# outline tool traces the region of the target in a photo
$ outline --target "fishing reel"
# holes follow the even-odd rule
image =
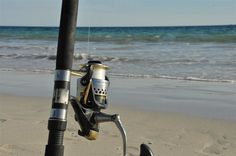
[[[108,89],[110,82],[106,74],[107,69],[108,71],[108,66],[104,65],[99,61],[89,61],[88,63],[83,65],[79,70],[71,70],[71,75],[78,76],[77,83],[77,92],[75,97],[71,97],[70,102],[72,106],[75,113],[75,120],[79,123],[80,127],[78,134],[90,140],[96,140],[98,136],[99,130],[99,124],[105,122],[112,122],[116,125],[120,132],[122,136],[123,142],[123,155],[126,156],[126,146],[127,138],[125,130],[120,119],[120,115],[116,114],[111,115],[101,112],[102,110],[107,108],[108,104]],[[152,152],[148,146],[142,143],[141,148],[140,156],[153,156]]]

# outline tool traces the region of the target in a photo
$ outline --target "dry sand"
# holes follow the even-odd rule
[[[164,156],[236,156],[236,121],[217,120],[195,117],[174,113],[166,113],[154,111],[148,111],[136,109],[125,106],[110,104],[109,109],[107,113],[119,113],[126,129],[128,137],[128,147],[127,145],[128,156],[138,156],[139,152],[139,144],[145,143],[151,146],[155,155]],[[47,125],[51,104],[51,99],[49,98],[18,96],[0,94],[0,156],[40,156],[44,155],[44,151],[48,135]],[[73,120],[73,109],[69,108],[67,131],[66,129],[64,140],[65,150],[65,156],[76,156],[80,155],[87,156],[122,156],[122,140],[119,133],[114,124],[110,123],[106,123],[102,124],[98,140],[94,141],[89,141],[77,135],[77,131],[80,126]]]

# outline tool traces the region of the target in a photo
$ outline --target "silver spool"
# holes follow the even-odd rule
[[[92,66],[93,73],[92,78],[97,79],[101,79],[105,80],[106,71],[108,68],[109,67],[102,64],[96,64]]]
[[[100,79],[92,79],[92,89],[94,97],[94,101],[99,105],[106,105],[107,103],[107,95],[108,91],[109,81]]]

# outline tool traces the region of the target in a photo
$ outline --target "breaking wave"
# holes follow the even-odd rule
[[[87,61],[92,60],[99,60],[105,62],[126,62],[130,59],[123,57],[105,56],[99,56],[90,54],[82,53],[80,54],[74,54],[74,59],[75,61],[79,60],[83,60]],[[0,58],[13,59],[43,59],[52,60],[56,60],[56,54],[0,54]]]
[[[159,75],[145,75],[129,74],[123,74],[111,73],[109,74],[115,77],[132,78],[154,78],[161,79],[178,80],[183,80],[192,81],[209,82],[213,82],[230,83],[236,83],[236,80],[232,80],[218,79],[210,79],[194,77],[190,76],[178,77],[173,76]]]
[[[236,80],[220,79],[213,79],[201,78],[189,76],[179,77],[163,75],[150,75],[132,74],[125,74],[113,73],[109,73],[110,78],[111,77],[118,78],[135,78],[140,79],[138,78],[145,79],[151,78],[154,79],[159,79],[176,80],[193,81],[203,82],[207,82],[224,83],[236,83]],[[0,71],[6,71],[13,72],[15,71],[20,72],[24,72],[41,73],[46,73],[53,74],[54,72],[54,70],[37,69],[33,69],[29,70],[30,69],[25,69],[7,68],[1,68]]]

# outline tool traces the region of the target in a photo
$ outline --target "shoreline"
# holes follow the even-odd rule
[[[111,83],[109,89],[109,105],[122,105],[130,107],[136,107],[141,109],[154,111],[180,113],[192,116],[216,119],[232,120],[236,120],[236,84],[232,83],[201,82],[196,81],[174,80],[159,79],[147,78],[143,79],[139,78],[117,78],[111,77],[110,79]],[[1,87],[0,90],[0,94],[4,94],[20,96],[47,97],[51,98],[53,90],[54,78],[53,74],[10,72],[4,72],[0,72],[1,77],[0,82]],[[76,78],[72,76],[71,85],[71,94],[75,96],[76,84]]]

